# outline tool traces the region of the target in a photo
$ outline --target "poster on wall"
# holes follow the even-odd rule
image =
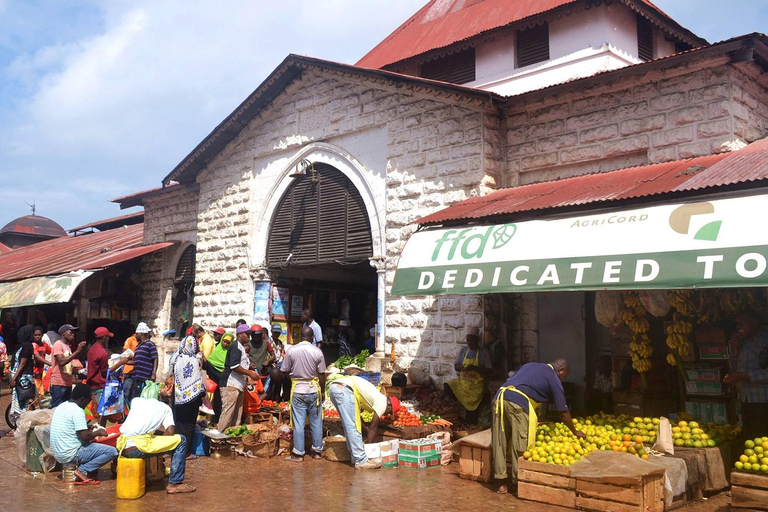
[[[258,282],[255,284],[254,309],[254,321],[257,322],[263,321],[270,322],[270,296],[271,282]]]
[[[280,320],[286,320],[288,308],[289,292],[288,288],[284,287],[274,286],[272,288],[272,313],[274,318]]]
[[[292,317],[301,317],[302,310],[304,309],[304,299],[303,295],[291,295],[291,307],[290,311]]]
[[[301,339],[301,331],[302,323],[292,323],[290,326],[290,335],[289,344],[297,344]]]

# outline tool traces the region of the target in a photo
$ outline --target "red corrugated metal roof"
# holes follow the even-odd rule
[[[629,168],[603,173],[593,174],[527,185],[496,191],[484,196],[465,200],[419,220],[418,224],[431,224],[459,220],[467,220],[537,210],[573,206],[635,198],[667,193],[678,189],[698,174],[735,154],[729,153]],[[768,178],[768,173],[764,172],[762,178]]]
[[[141,223],[144,217],[144,211],[140,211],[116,217],[106,219],[90,223],[85,225],[70,229],[69,232],[73,233],[93,228],[102,231],[116,227],[121,227],[124,225],[129,225]]]
[[[432,0],[427,4],[357,62],[357,66],[372,68],[380,68],[436,49],[443,48],[491,30],[506,26],[584,0]],[[705,42],[676,23],[649,0],[625,0],[629,3],[640,4],[655,11],[667,24],[682,35],[686,36],[690,44],[697,45]]]
[[[699,173],[672,190],[674,191],[691,191],[711,187],[728,185],[765,179],[768,177],[768,137],[755,142],[740,150],[729,154],[727,158]]]
[[[0,230],[0,234],[11,233],[23,235],[31,235],[43,237],[57,237],[66,236],[66,231],[57,223],[49,218],[33,214],[20,217],[8,223]]]
[[[171,241],[142,247],[143,231],[143,223],[102,232],[77,236],[70,236],[53,239],[29,246],[18,248],[6,254],[0,255],[0,281],[12,281],[36,276],[53,275],[71,271],[97,269],[123,262],[172,245]]]
[[[0,254],[4,254],[9,252],[13,250],[9,247],[2,243],[0,243]]]

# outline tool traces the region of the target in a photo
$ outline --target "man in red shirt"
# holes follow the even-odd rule
[[[87,359],[88,362],[86,383],[91,388],[93,396],[93,403],[95,406],[92,411],[96,417],[96,408],[97,408],[104,390],[109,363],[109,355],[106,349],[107,344],[110,338],[114,336],[106,327],[97,327],[94,332],[96,338],[95,342],[88,352]],[[101,418],[100,423],[105,422],[107,418]]]

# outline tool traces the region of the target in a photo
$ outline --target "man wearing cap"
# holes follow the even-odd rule
[[[250,343],[250,350],[248,354],[251,368],[263,373],[266,369],[275,359],[271,345],[268,337],[269,333],[264,329],[262,325],[256,324],[251,326]]]
[[[125,397],[130,402],[134,398],[140,396],[147,380],[155,381],[158,363],[158,356],[157,349],[154,343],[149,339],[150,329],[145,322],[140,322],[136,328],[136,336],[138,344],[133,357],[133,361],[134,367],[132,375],[134,381],[130,396]]]
[[[479,346],[480,340],[480,333],[478,328],[468,328],[466,336],[467,346],[462,348],[455,362],[455,369],[459,377],[448,382],[444,385],[446,393],[454,395],[463,407],[468,411],[467,420],[471,422],[475,421],[478,414],[474,414],[481,402],[488,398],[487,391],[486,378],[492,373],[492,364],[490,352],[485,348]]]
[[[78,328],[69,324],[64,324],[59,328],[58,334],[62,337],[55,342],[52,352],[52,363],[50,371],[50,384],[51,402],[50,407],[54,408],[70,399],[73,385],[73,366],[72,362],[84,349],[86,345],[85,341],[80,342],[73,352],[70,347],[75,343],[76,339],[75,333]]]
[[[293,439],[294,443],[292,453],[286,460],[293,462],[302,462],[305,454],[305,423],[309,420],[312,437],[312,458],[321,458],[320,453],[323,449],[322,389],[326,368],[323,354],[321,350],[311,344],[313,333],[311,328],[303,327],[301,333],[301,342],[293,347],[286,355],[281,369],[285,376],[290,376],[292,382],[290,403],[291,411],[291,425],[294,429]]]
[[[104,327],[99,327],[94,330],[95,342],[88,352],[87,357],[87,374],[86,383],[91,388],[94,402],[97,407],[103,393],[106,380],[107,372],[109,368],[109,355],[106,349],[109,339],[115,335]],[[102,418],[101,424],[105,424],[106,418]]]
[[[241,420],[243,407],[243,394],[246,382],[246,378],[250,377],[254,381],[260,378],[258,372],[249,369],[249,359],[245,352],[244,344],[248,344],[251,334],[251,328],[244,324],[237,327],[237,338],[227,348],[225,366],[219,382],[219,388],[221,392],[222,408],[217,428],[222,433],[228,428],[239,425]]]
[[[375,343],[376,329],[375,327],[371,327],[369,331],[369,338],[365,342],[364,349],[369,351],[369,354],[372,355],[375,353],[376,349]]]
[[[338,410],[347,444],[351,457],[356,469],[376,469],[381,467],[381,460],[369,460],[365,452],[362,434],[361,411],[373,412],[373,418],[368,428],[367,443],[373,443],[377,435],[378,427],[382,417],[386,414],[394,414],[400,409],[400,401],[395,397],[387,397],[380,393],[376,387],[367,380],[356,376],[345,376],[332,381],[328,387],[328,394],[332,403]]]
[[[226,332],[226,331],[221,325],[214,330],[212,334],[214,341],[215,345],[218,345],[220,342],[222,337]]]

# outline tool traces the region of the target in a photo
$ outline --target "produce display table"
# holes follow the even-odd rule
[[[730,475],[731,484],[732,508],[744,508],[752,510],[768,510],[768,476],[737,471],[733,471]]]

